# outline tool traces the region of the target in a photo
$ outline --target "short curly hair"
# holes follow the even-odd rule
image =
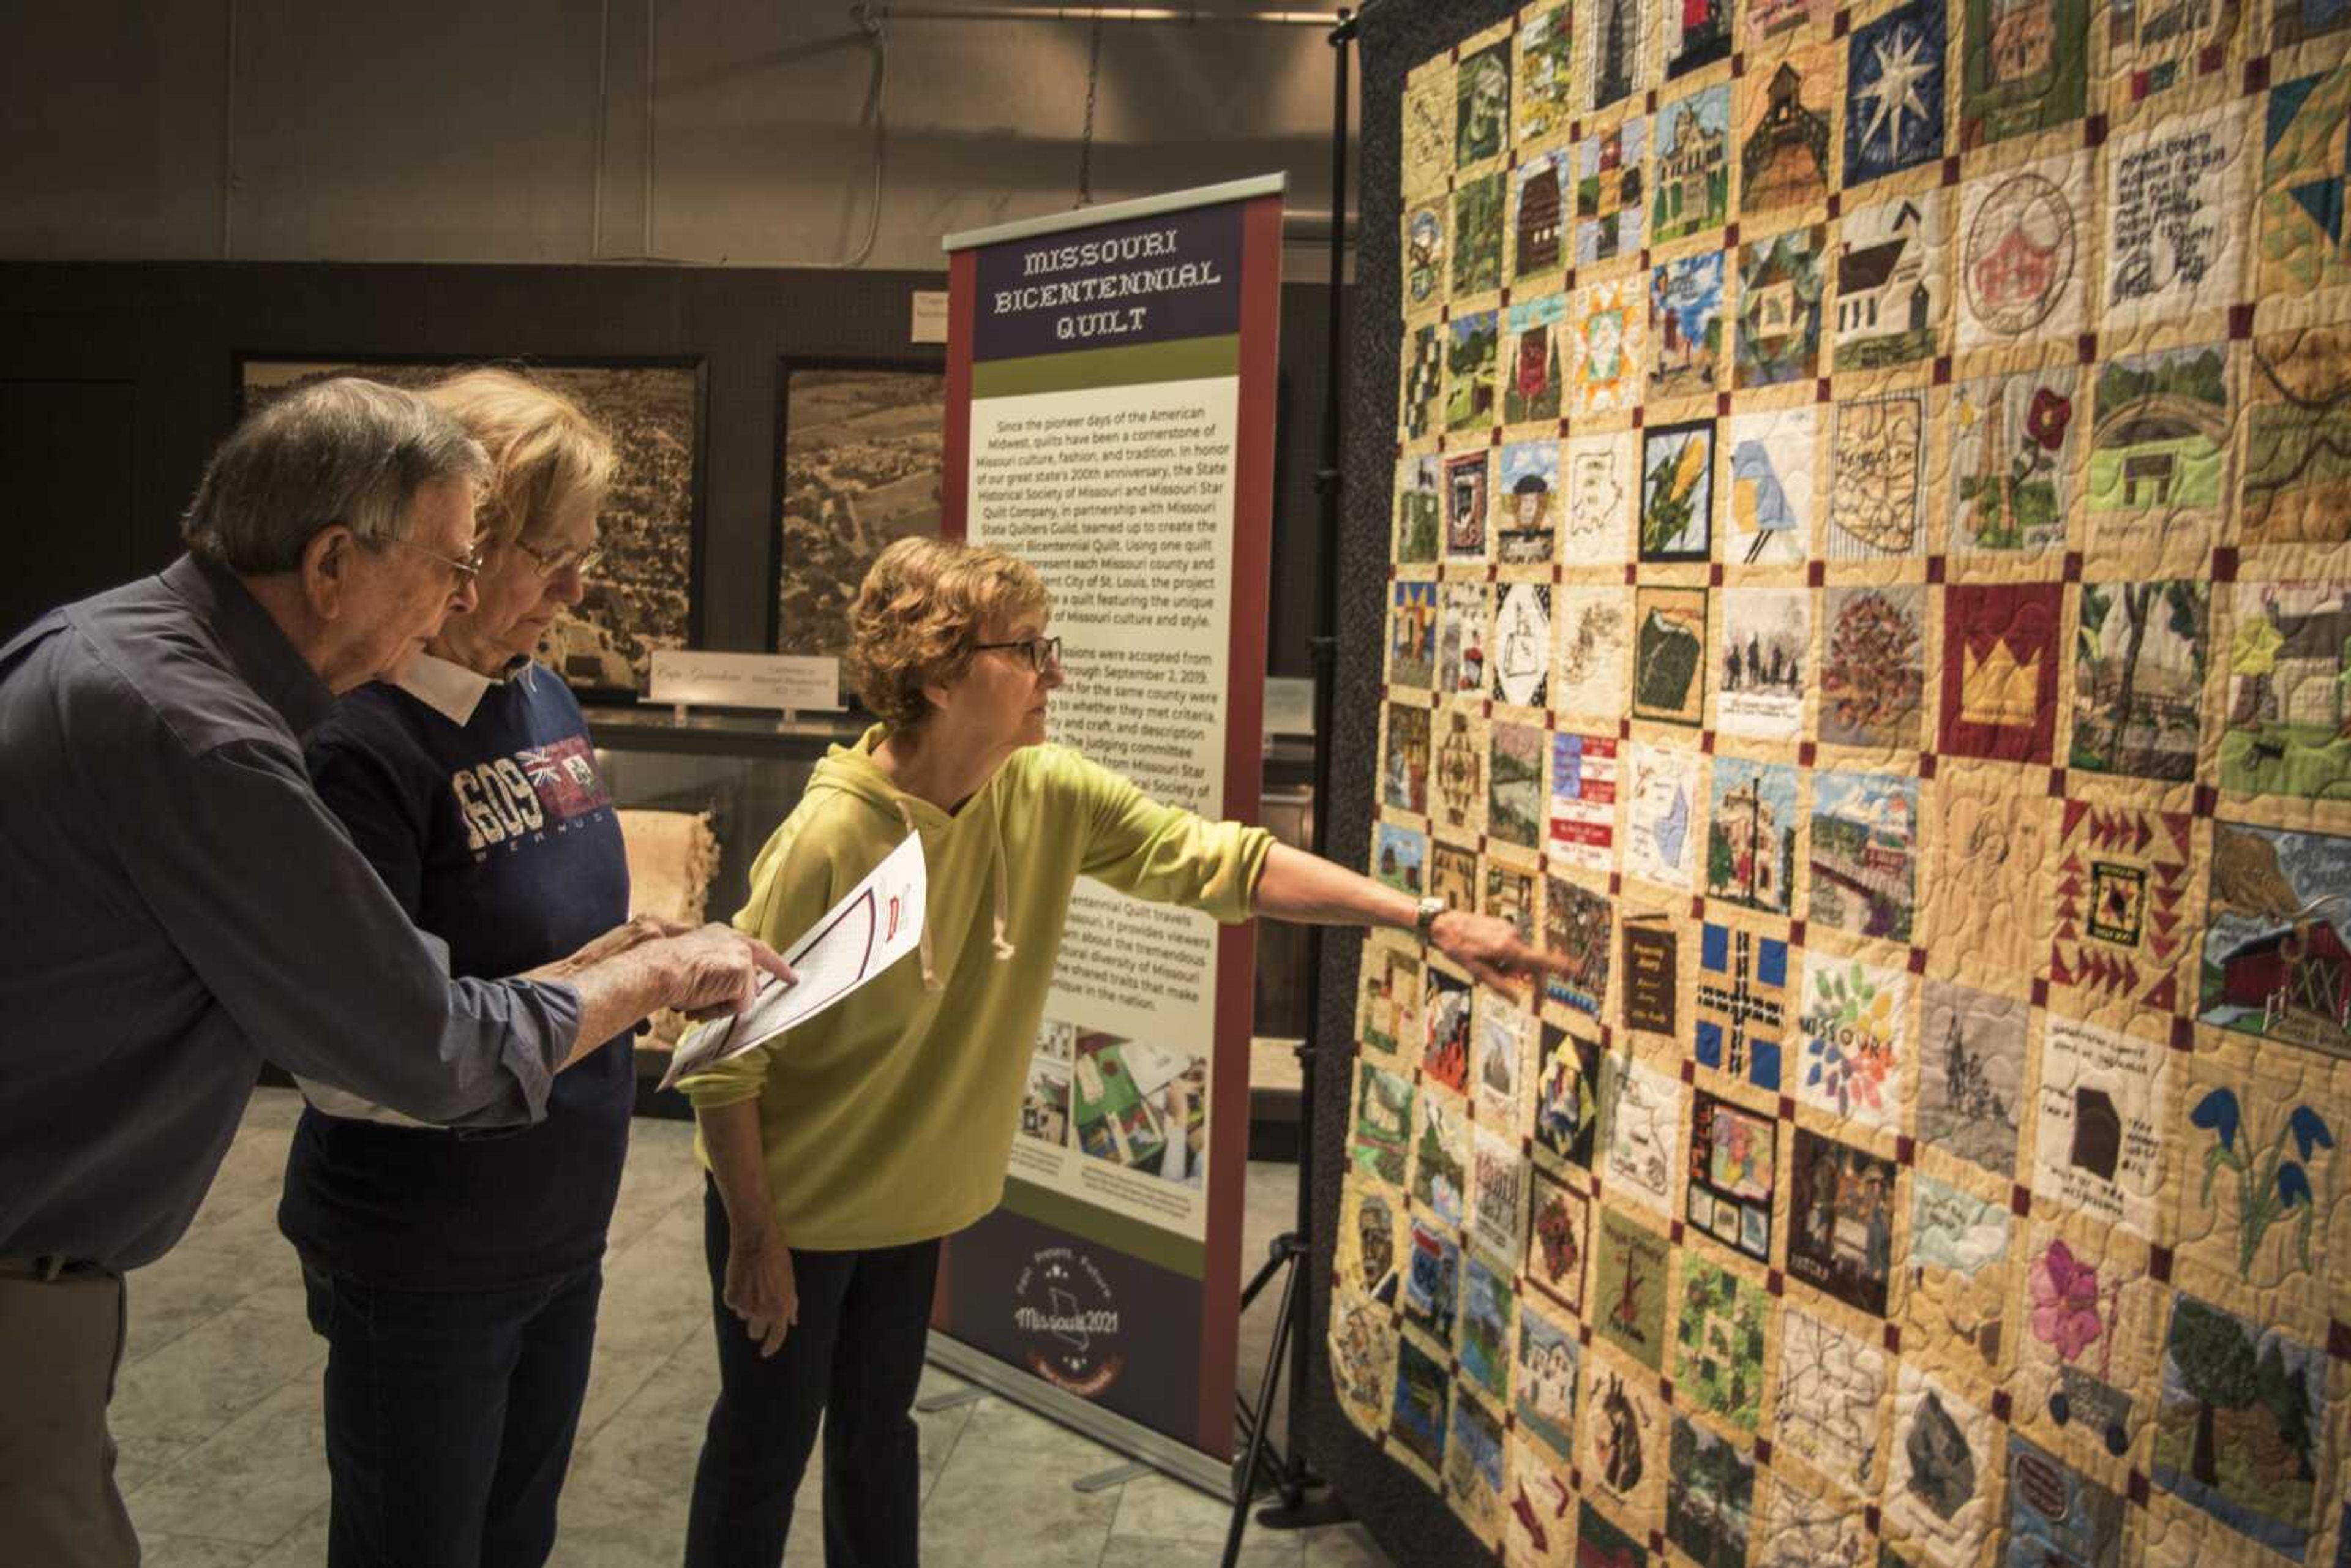
[[[921,726],[932,711],[925,687],[956,681],[968,669],[986,622],[1050,608],[1050,597],[1033,567],[1003,550],[949,539],[916,536],[900,539],[886,548],[865,576],[849,612],[850,640],[846,662],[852,684],[865,705],[891,727],[908,729]]]

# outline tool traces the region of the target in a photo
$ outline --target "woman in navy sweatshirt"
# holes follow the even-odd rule
[[[301,1253],[311,1324],[329,1343],[323,1392],[332,1493],[329,1560],[334,1568],[467,1568],[545,1563],[590,1370],[605,1239],[622,1174],[634,1092],[631,1037],[622,1034],[556,1080],[542,1123],[491,1136],[424,1125],[313,1083],[291,1149],[279,1226]],[[308,761],[319,791],[419,927],[448,943],[453,975],[506,976],[563,956],[628,918],[629,883],[622,834],[578,706],[561,678],[529,657],[555,614],[580,600],[614,460],[610,438],[570,400],[522,376],[475,370],[426,392],[488,451],[496,473],[476,511],[481,565],[474,610],[452,615],[399,679],[354,691],[310,737]]]

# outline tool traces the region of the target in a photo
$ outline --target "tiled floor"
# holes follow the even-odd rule
[[[191,1234],[165,1260],[131,1277],[130,1345],[112,1410],[125,1490],[152,1568],[256,1568],[323,1563],[328,1481],[321,1443],[318,1377],[324,1348],[307,1327],[294,1256],[273,1223],[287,1142],[300,1102],[291,1091],[261,1090]],[[716,1377],[701,1252],[699,1183],[684,1124],[639,1122],[612,1228],[597,1351],[578,1448],[564,1496],[558,1564],[674,1564],[683,1544],[684,1498]],[[1155,1476],[1088,1495],[1070,1482],[1118,1463],[1122,1456],[997,1397],[921,1416],[925,1562],[946,1568],[990,1565],[1157,1568],[1217,1563],[1227,1515],[1222,1505],[1180,1484]],[[1252,1528],[1241,1561],[1250,1568],[1384,1568],[1388,1561],[1357,1526],[1282,1536]],[[1253,1166],[1245,1271],[1264,1256],[1264,1239],[1288,1225],[1294,1190],[1290,1166]],[[821,1563],[816,1466],[811,1465],[788,1563]],[[1243,1328],[1242,1385],[1254,1389],[1272,1304],[1268,1292]],[[961,1386],[933,1370],[925,1392]]]

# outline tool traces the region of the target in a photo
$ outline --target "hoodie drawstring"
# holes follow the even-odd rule
[[[1009,914],[1008,882],[1008,861],[1004,848],[1000,813],[991,801],[991,825],[993,919],[992,939],[995,962],[1008,962],[1016,956],[1018,948],[1007,936]],[[918,950],[925,989],[935,992],[944,988],[935,968],[932,926],[928,918],[926,899],[925,914],[918,938]],[[894,796],[890,800],[908,834],[916,836],[919,831],[904,800]]]
[[[925,990],[935,992],[944,988],[935,971],[931,925],[928,918],[926,898],[925,914],[918,937],[918,951],[923,983]],[[918,836],[918,830],[904,800],[893,798],[892,801],[909,836]]]
[[[992,874],[993,891],[993,945],[996,962],[1008,962],[1017,953],[1017,946],[1008,939],[1008,861],[1004,848],[999,798],[990,800],[993,856]]]

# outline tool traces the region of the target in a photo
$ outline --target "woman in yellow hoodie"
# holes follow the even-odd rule
[[[929,882],[920,965],[900,965],[788,1036],[684,1079],[710,1182],[705,1212],[722,1378],[695,1480],[686,1557],[689,1568],[780,1563],[799,1482],[823,1417],[827,1562],[882,1568],[917,1563],[917,1439],[910,1411],[923,1364],[939,1243],[999,1204],[1030,1056],[1075,881],[1082,874],[1134,897],[1183,905],[1231,924],[1259,915],[1295,921],[1411,928],[1482,981],[1505,988],[1550,966],[1506,921],[1411,898],[1236,822],[1217,823],[1149,800],[1131,782],[1044,738],[1047,702],[1064,681],[1043,585],[1027,564],[995,549],[925,538],[893,544],[869,571],[852,611],[851,677],[882,722],[820,763],[800,802],[759,853],[737,927],[774,943],[800,934],[911,831],[921,835]]]

